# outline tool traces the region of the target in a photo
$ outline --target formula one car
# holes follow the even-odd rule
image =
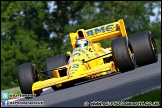
[[[128,37],[125,27],[123,19],[118,20],[118,21],[108,24],[93,28],[87,30],[81,29],[78,30],[74,33],[69,33],[70,38],[73,49],[72,53],[68,52],[65,54],[61,54],[50,57],[46,59],[45,64],[47,70],[42,72],[46,72],[49,79],[41,81],[40,77],[40,73],[37,68],[33,63],[27,63],[19,65],[18,70],[18,79],[21,91],[24,94],[36,94],[38,97],[42,93],[42,89],[49,87],[52,87],[53,90],[58,90],[64,87],[72,86],[78,82],[89,79],[115,72],[121,72],[121,73],[133,70],[134,68],[157,62],[158,60],[158,54],[155,42],[151,32],[147,30],[132,35]],[[97,43],[97,41],[113,37],[118,36],[117,38],[113,39],[111,43],[111,47],[107,48],[103,48],[100,43]]]

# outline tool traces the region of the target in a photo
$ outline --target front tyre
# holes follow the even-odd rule
[[[22,64],[18,66],[18,80],[21,92],[23,93],[21,94],[32,94],[32,87],[33,83],[39,81],[39,76],[38,71],[35,65],[31,63],[24,63],[26,64]],[[39,96],[41,92],[37,92],[36,95]]]

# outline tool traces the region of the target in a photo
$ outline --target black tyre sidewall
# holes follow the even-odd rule
[[[50,70],[58,68],[58,67],[66,65],[68,61],[68,56],[65,54],[58,54],[60,55],[53,56],[46,59],[45,64],[47,70]],[[48,71],[50,72],[47,72],[47,75],[50,77],[48,78],[53,78],[54,76],[52,71]]]
[[[129,54],[128,49],[128,47],[132,47],[131,46],[127,38],[123,37],[118,37],[120,38],[114,39],[112,42],[112,46],[111,44],[112,48],[112,53],[114,60],[115,63],[117,67],[120,71],[120,72],[124,72],[129,71],[135,69],[136,65],[135,60],[132,61]]]
[[[19,65],[18,68],[18,80],[20,87],[22,93],[25,94],[32,94],[32,87],[33,83],[37,81],[36,77],[34,77],[35,75],[34,76],[36,69],[35,71],[36,68],[34,64],[30,63],[24,63],[26,64]]]
[[[134,52],[136,60],[138,66],[142,66],[152,63],[157,62],[158,58],[157,50],[156,45],[156,44],[152,35],[150,31],[142,31],[144,32],[137,33],[130,36],[129,37],[130,42],[132,45]],[[156,52],[154,52],[151,46],[151,40],[150,42],[151,38],[155,46],[156,50]]]
[[[66,65],[68,62],[69,56],[65,54],[58,54],[60,55],[53,56],[46,59],[45,64],[47,70],[50,70],[58,68],[58,67]],[[54,76],[52,71],[48,71],[47,74],[49,77],[47,78],[53,78],[56,76]],[[52,86],[52,88],[54,91],[59,90],[62,88],[57,88],[56,86]]]

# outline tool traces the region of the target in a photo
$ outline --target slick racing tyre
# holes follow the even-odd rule
[[[66,65],[68,62],[69,56],[65,54],[61,54],[59,55],[53,56],[46,59],[45,64],[47,70],[50,70],[55,69],[62,66]],[[48,71],[50,72],[47,72],[47,74],[49,77],[50,78],[54,78],[53,72],[52,71]]]
[[[129,41],[126,37],[120,37],[115,39],[114,39],[111,44],[112,49],[112,53],[114,60],[115,63],[120,72],[123,72],[121,73],[132,70],[136,68],[136,61],[134,57],[134,53],[131,45]]]
[[[45,64],[47,70],[50,70],[55,69],[59,67],[63,66],[67,64],[69,59],[69,56],[65,54],[61,54],[59,55],[53,56],[46,59]],[[47,78],[53,78],[56,76],[54,76],[52,71],[48,71],[47,74],[49,77]],[[52,89],[56,91],[56,90],[60,89],[55,86],[52,86]],[[65,71],[67,70],[62,70]],[[64,73],[66,72],[61,72]]]
[[[18,66],[18,80],[19,84],[22,94],[32,94],[32,87],[33,83],[39,81],[39,75],[38,70],[34,64],[30,63],[24,63],[26,64],[22,64]],[[38,91],[36,94],[38,97],[42,91]],[[26,98],[28,98],[27,96]]]
[[[131,44],[134,51],[135,56],[136,60],[137,66],[143,66],[149,64],[154,63],[158,61],[158,53],[155,41],[153,35],[152,37],[152,33],[149,31],[144,31],[142,32],[141,32],[134,34],[130,36],[129,35],[129,40]]]

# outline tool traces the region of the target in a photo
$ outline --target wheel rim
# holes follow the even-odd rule
[[[133,51],[132,53],[129,47],[128,50],[131,60],[134,61],[134,56]]]
[[[153,51],[153,52],[157,58],[157,53],[158,55],[156,45],[154,39],[151,37],[150,39],[151,47]]]
[[[134,64],[135,62],[134,53],[132,48],[131,47],[130,43],[128,43],[128,52],[131,59]]]

